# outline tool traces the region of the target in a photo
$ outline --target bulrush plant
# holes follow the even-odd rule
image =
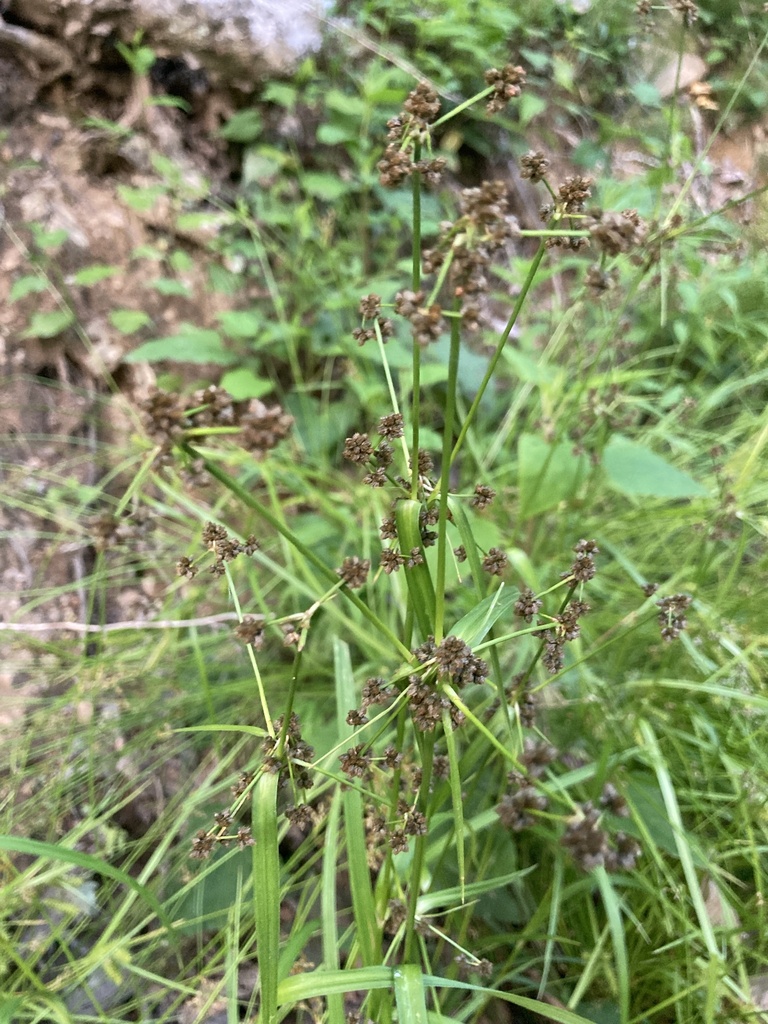
[[[505,349],[530,300],[541,269],[558,250],[596,253],[573,286],[599,296],[614,286],[622,259],[643,276],[676,223],[648,226],[634,210],[604,212],[592,207],[594,182],[577,173],[552,181],[548,158],[538,150],[521,157],[520,174],[542,188],[541,229],[523,230],[511,213],[506,183],[494,180],[458,192],[455,212],[427,247],[422,241],[422,192],[439,184],[446,160],[435,153],[436,132],[472,105],[484,103],[490,116],[507,108],[526,86],[522,66],[489,70],[481,93],[444,114],[434,89],[420,82],[388,125],[386,148],[377,168],[384,187],[410,188],[412,215],[410,277],[394,295],[361,295],[354,340],[377,350],[390,404],[350,431],[339,453],[339,476],[354,493],[359,522],[346,532],[360,542],[333,562],[295,531],[285,510],[293,499],[261,485],[257,469],[290,439],[291,417],[278,405],[235,401],[214,386],[187,398],[156,391],[143,406],[146,427],[161,462],[176,461],[194,481],[216,480],[249,520],[259,520],[258,536],[240,537],[237,524],[206,523],[199,554],[179,557],[178,574],[189,581],[203,571],[225,579],[240,620],[234,631],[250,659],[258,702],[254,717],[263,740],[261,756],[246,766],[208,825],[189,835],[191,858],[202,863],[226,846],[252,850],[250,896],[258,969],[258,1020],[271,1024],[298,1007],[313,1020],[375,1023],[474,1019],[495,999],[542,1019],[581,1024],[580,1003],[611,997],[616,1021],[629,1021],[633,995],[624,928],[648,893],[632,876],[647,857],[645,825],[635,819],[622,785],[621,757],[595,762],[579,733],[547,738],[547,702],[562,703],[558,682],[576,661],[587,662],[581,623],[589,615],[602,555],[595,539],[574,535],[561,551],[561,573],[536,590],[516,575],[507,550],[484,541],[483,522],[504,501],[503,516],[516,517],[514,500],[475,476],[469,443],[485,397],[498,377]],[[298,567],[306,602],[290,610],[242,612],[237,568],[275,538]],[[491,294],[495,268],[534,246],[472,400],[466,405],[460,385],[463,347],[498,314],[499,299]],[[302,725],[301,686],[322,673],[330,659],[335,691],[337,742],[317,755]],[[664,641],[679,643],[692,597],[678,592],[651,605],[648,585],[644,622],[658,617]],[[447,368],[440,385],[422,383],[424,353],[447,335]],[[258,462],[246,485],[227,467],[228,450],[216,447],[224,438],[242,446]],[[411,337],[411,374],[396,374],[388,363],[387,341],[405,331]],[[431,411],[440,406],[439,447],[427,448],[421,402],[429,387]],[[265,684],[264,666],[277,649],[285,671],[282,687]]]

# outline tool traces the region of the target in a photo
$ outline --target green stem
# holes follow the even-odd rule
[[[192,446],[182,441],[179,448],[195,460],[199,460],[206,472],[216,479],[242,503],[255,512],[277,532],[287,540],[289,544],[331,584],[338,584],[338,575],[318,557],[313,550],[304,544],[272,513],[236,480],[214,463],[203,457]],[[389,641],[400,656],[410,662],[412,657],[410,652],[390,629],[371,610],[352,590],[345,586],[340,589],[340,593],[357,608],[379,633]]]
[[[444,462],[441,471],[441,476],[449,473],[451,464],[461,449],[469,429],[474,419],[488,385],[494,374],[504,348],[530,290],[546,249],[542,241],[534,257],[509,319],[499,339],[496,350],[490,361],[477,393],[467,414],[452,452],[448,463]]]
[[[444,416],[441,482],[437,531],[438,535],[438,546],[434,632],[435,642],[439,644],[443,638],[445,603],[445,586],[447,551],[447,530],[450,475],[446,468],[450,462],[453,437],[460,348],[461,321],[459,317],[451,318],[451,329],[446,404]],[[458,313],[461,303],[460,297],[453,297],[453,311]]]
[[[414,340],[412,354],[412,373],[413,371],[411,412],[412,418],[411,497],[416,501],[418,494],[418,466],[420,411],[420,385],[421,351],[419,344]],[[421,279],[421,175],[415,171],[412,175],[412,289],[414,293],[419,291]],[[420,143],[415,143],[413,158],[415,164],[420,158]]]
[[[414,850],[408,894],[407,914],[405,926],[405,938],[404,963],[410,963],[413,955],[413,946],[417,938],[415,930],[415,919],[428,836],[429,833],[415,837]],[[425,733],[420,746],[422,775],[418,803],[420,811],[424,814],[428,815],[429,794],[432,778],[433,755],[435,739],[434,733]]]

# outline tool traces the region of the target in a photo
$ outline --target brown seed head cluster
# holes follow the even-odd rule
[[[208,521],[203,529],[202,538],[208,550],[214,554],[215,560],[209,571],[215,576],[222,576],[225,572],[225,563],[232,561],[240,554],[252,555],[259,547],[258,542],[252,534],[244,543],[231,536],[223,526]],[[188,558],[181,558],[177,564],[177,574],[190,578],[196,574],[197,569]]]
[[[491,575],[502,576],[508,563],[508,559],[505,553],[498,548],[492,547],[482,561],[482,567],[484,571]]]
[[[470,500],[470,505],[478,511],[482,511],[488,507],[496,495],[496,492],[489,486],[478,484],[475,488],[475,492],[473,496]]]
[[[155,527],[155,521],[146,507],[139,505],[119,516],[107,512],[100,514],[90,521],[89,526],[95,549],[100,552],[124,546],[130,546],[133,551],[141,550],[142,544]]]
[[[484,683],[489,673],[489,667],[484,660],[474,655],[470,647],[458,637],[452,635],[445,638],[434,650],[434,658],[441,675],[448,676],[456,686],[461,687],[466,685]]]
[[[526,80],[526,71],[520,66],[509,64],[500,69],[492,68],[485,72],[484,77],[487,84],[494,88],[486,107],[488,113],[492,115],[504,109],[510,100],[518,96]]]
[[[677,639],[682,631],[687,628],[688,623],[686,613],[692,602],[692,596],[680,593],[663,598],[656,603],[660,610],[658,618],[662,637],[667,643]]]
[[[275,737],[267,737],[264,741],[264,768],[272,774],[280,773],[280,783],[285,784],[287,772],[292,778],[295,785],[302,789],[309,789],[312,785],[312,777],[304,762],[311,762],[314,757],[314,748],[302,738],[299,717],[293,712],[288,721],[282,752],[280,750],[280,739],[283,729],[284,717],[280,716],[273,724]]]
[[[395,312],[404,317],[411,323],[413,338],[421,347],[425,347],[431,343],[438,340],[444,328],[442,310],[439,304],[433,303],[428,307],[424,306],[425,295],[423,291],[414,292],[406,289],[395,296]]]
[[[370,560],[366,559],[361,559],[357,556],[350,556],[345,558],[341,566],[336,571],[337,574],[350,589],[359,589],[365,584],[370,570]]]
[[[538,614],[542,606],[542,601],[536,597],[534,593],[531,589],[526,587],[520,593],[520,595],[514,606],[514,614],[529,623],[531,623],[534,616]]]
[[[519,226],[515,218],[509,214],[507,185],[500,181],[483,182],[480,187],[463,189],[459,197],[459,216],[455,223],[447,222],[442,224],[436,247],[422,252],[422,262],[425,273],[433,273],[441,267],[448,253],[453,254],[449,279],[455,295],[462,298],[461,311],[465,328],[473,329],[479,326],[482,316],[479,300],[490,288],[488,273],[494,255],[519,235]]]
[[[426,83],[420,83],[408,96],[401,114],[387,122],[388,134],[388,143],[383,156],[377,165],[380,183],[386,187],[394,187],[414,172],[422,174],[428,184],[433,185],[438,183],[446,162],[443,158],[431,158],[414,161],[414,146],[429,140],[429,124],[436,118],[440,108],[439,98],[434,90]]]
[[[576,559],[567,573],[562,574],[563,578],[570,576],[577,582],[586,582],[594,578],[596,571],[594,559],[599,552],[599,548],[594,540],[582,540],[577,543],[573,549],[576,554]]]
[[[632,838],[621,832],[616,833],[613,846],[610,845],[608,834],[601,824],[599,811],[588,801],[582,805],[581,813],[570,821],[561,840],[562,845],[567,849],[578,866],[586,872],[603,866],[610,872],[633,869],[642,852],[638,843]]]
[[[160,447],[160,461],[169,462],[172,448],[183,440],[188,430],[195,429],[197,439],[201,436],[199,432],[207,427],[239,427],[237,439],[240,446],[260,458],[286,437],[293,423],[293,418],[284,412],[280,406],[268,407],[258,399],[236,403],[226,391],[213,385],[197,391],[188,398],[155,389],[140,406],[143,421],[149,437]]]
[[[496,812],[504,826],[516,832],[534,825],[535,819],[532,813],[546,810],[548,803],[547,798],[531,785],[525,785],[512,794],[505,794],[497,807]]]
[[[547,158],[541,151],[530,151],[521,158],[520,165],[521,169],[520,174],[522,178],[528,179],[533,183],[539,182],[545,179],[551,162]]]
[[[255,618],[251,616],[245,616],[242,621],[234,630],[234,635],[245,644],[250,644],[255,650],[259,650],[263,647],[264,641],[264,622],[263,618]]]
[[[372,293],[360,299],[359,311],[363,321],[374,320],[378,325],[383,343],[394,334],[394,327],[391,319],[380,316],[381,297]],[[353,331],[353,336],[360,346],[367,341],[374,339],[376,335],[375,326],[367,326],[363,325]]]
[[[672,9],[683,14],[683,21],[686,27],[690,27],[698,18],[699,13],[697,4],[690,0],[672,0],[671,5]]]
[[[625,253],[641,245],[647,237],[648,231],[647,225],[638,215],[636,210],[626,210],[622,212],[603,212],[599,219],[586,220],[585,225],[589,230],[594,244],[608,256],[615,256],[621,253]]]
[[[443,710],[448,710],[454,727],[458,726],[463,720],[463,716],[447,698],[441,694],[431,685],[422,681],[418,675],[412,675],[406,692],[413,722],[421,732],[433,732],[441,719]]]

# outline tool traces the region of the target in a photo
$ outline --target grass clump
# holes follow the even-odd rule
[[[392,1021],[501,1019],[503,1001],[521,1018],[560,1021],[730,1021],[753,1012],[765,955],[761,716],[765,711],[765,620],[754,596],[765,568],[765,484],[757,469],[765,438],[763,346],[752,335],[761,287],[732,252],[742,237],[722,214],[701,216],[679,184],[671,200],[652,182],[598,182],[576,169],[559,176],[540,147],[521,156],[518,173],[541,192],[541,224],[524,228],[511,211],[508,185],[495,179],[444,194],[447,213],[432,217],[449,163],[437,141],[470,108],[503,115],[525,95],[527,71],[516,61],[489,68],[478,94],[446,110],[435,88],[419,81],[388,122],[373,182],[362,186],[371,215],[357,234],[366,254],[345,279],[312,235],[306,242],[329,293],[331,343],[313,346],[304,297],[281,289],[308,283],[306,267],[291,278],[279,261],[297,241],[287,217],[267,233],[255,202],[230,211],[230,245],[258,263],[279,330],[261,350],[271,391],[234,397],[222,386],[154,390],[141,406],[131,483],[88,528],[97,541],[91,601],[129,567],[150,519],[158,535],[144,569],[176,563],[177,581],[164,599],[165,629],[140,649],[117,630],[58,668],[66,682],[64,710],[84,725],[65,756],[43,705],[28,747],[13,754],[56,812],[15,820],[9,784],[2,942],[5,1002],[18,1019],[200,1019],[223,1006],[230,1019]],[[409,229],[376,258],[376,230],[409,208]],[[696,298],[692,283],[710,272],[718,293]],[[231,637],[203,631],[231,617]],[[157,787],[155,808],[146,811],[149,778]]]

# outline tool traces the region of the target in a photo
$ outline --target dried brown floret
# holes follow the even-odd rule
[[[392,518],[385,518],[381,523],[379,531],[380,535],[383,540],[392,540],[397,539],[397,529],[395,520]]]
[[[647,235],[647,227],[634,210],[628,210],[621,213],[613,212],[604,212],[598,221],[589,223],[588,227],[593,241],[598,248],[609,256],[615,256],[619,254],[628,252],[642,243]]]
[[[381,296],[372,293],[361,298],[359,306],[359,312],[363,319],[374,319],[379,315],[381,304]]]
[[[370,569],[370,560],[366,559],[361,559],[357,556],[348,556],[336,571],[337,574],[350,589],[357,589],[363,586],[367,579]]]
[[[486,485],[477,484],[475,488],[475,492],[473,496],[470,500],[470,505],[479,511],[483,510],[489,506],[496,494],[494,489]]]
[[[629,809],[625,798],[621,795],[613,784],[609,782],[604,785],[600,800],[600,804],[618,816],[625,817],[629,817]]]
[[[558,749],[545,740],[533,741],[528,740],[519,758],[520,763],[526,768],[528,777],[532,779],[540,778],[545,774],[548,767],[558,756]]]
[[[378,432],[381,437],[391,440],[397,439],[403,436],[404,428],[403,421],[403,417],[401,413],[390,413],[380,418],[378,426]]]
[[[504,109],[508,102],[519,94],[526,80],[526,71],[520,66],[510,64],[504,66],[501,70],[492,68],[485,72],[484,77],[487,84],[493,87],[493,92],[487,104],[486,109],[489,114],[494,114]]]
[[[508,559],[505,553],[496,547],[490,549],[488,553],[484,558],[482,564],[483,570],[489,574],[498,576],[502,575],[508,563]]]
[[[525,179],[530,179],[533,183],[543,180],[551,163],[541,151],[530,151],[521,158],[521,177]]]
[[[192,841],[192,850],[190,854],[190,858],[202,860],[209,857],[216,844],[215,837],[204,830],[199,830]]]
[[[574,175],[566,178],[560,185],[558,189],[558,194],[564,213],[582,213],[584,201],[591,196],[592,178]]]
[[[382,551],[380,558],[380,564],[385,573],[389,575],[394,572],[398,572],[405,563],[406,558],[394,549],[386,549]]]
[[[514,606],[514,611],[515,615],[530,623],[535,615],[539,612],[542,606],[542,601],[536,597],[534,593],[530,588],[526,587],[521,592],[519,597]]]
[[[348,751],[340,757],[341,768],[343,772],[352,778],[369,778],[371,774],[371,754],[366,749],[364,744],[359,744]]]
[[[346,439],[343,454],[344,458],[355,463],[365,463],[372,457],[374,448],[367,433],[356,433]]]
[[[606,832],[599,825],[600,813],[588,802],[583,805],[581,815],[571,820],[560,842],[567,849],[579,867],[586,871],[605,865],[606,855],[609,851]]]
[[[692,602],[692,597],[686,594],[678,593],[655,602],[660,609],[658,617],[662,638],[667,642],[677,639],[682,631],[688,627],[686,613]]]
[[[414,90],[410,92],[404,104],[404,111],[425,122],[432,122],[440,111],[440,100],[435,90],[427,82],[420,82]]]
[[[547,806],[547,799],[534,786],[525,786],[513,794],[506,794],[496,808],[496,812],[504,826],[515,831],[520,831],[534,824],[535,819],[530,812],[543,811]]]
[[[362,483],[375,489],[385,486],[386,482],[386,470],[382,467],[377,467],[377,468],[364,475]]]
[[[407,557],[405,564],[408,569],[424,563],[424,557],[419,547],[412,548]]]
[[[264,640],[264,621],[261,619],[256,619],[251,616],[245,616],[234,630],[235,636],[243,642],[252,645],[256,650],[260,650],[263,646]]]
[[[194,578],[199,571],[190,558],[183,556],[176,562],[176,569],[177,575],[190,579]]]

